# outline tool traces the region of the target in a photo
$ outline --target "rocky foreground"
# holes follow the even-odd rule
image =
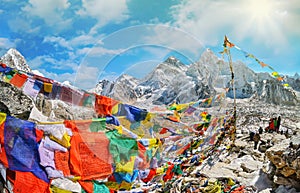
[[[188,172],[188,175],[184,175],[169,185],[169,189],[164,189],[161,191],[180,192],[218,192],[217,183],[221,186],[224,192],[226,185],[230,184],[228,181],[232,179],[235,185],[240,185],[244,188],[239,192],[254,192],[269,193],[273,192],[280,193],[291,193],[300,192],[300,123],[299,106],[278,106],[264,103],[256,100],[245,99],[243,100],[238,100],[237,107],[237,125],[236,140],[234,145],[230,151],[220,151],[220,153],[205,161],[202,165],[190,167],[192,171]],[[258,132],[259,127],[264,128],[268,126],[269,119],[272,117],[278,117],[280,114],[282,121],[279,133],[275,132],[271,133],[264,131],[260,136],[260,141],[257,149],[254,149],[254,141],[250,141],[250,132]],[[205,110],[211,112],[220,113],[219,109],[213,107]],[[226,109],[232,108],[232,101],[227,102]],[[201,183],[201,179],[205,179],[208,184]]]
[[[221,187],[222,184],[232,184],[243,188],[243,192],[262,192],[266,193],[271,192],[283,193],[287,192],[289,193],[300,192],[300,111],[299,104],[295,106],[281,106],[269,104],[253,99],[241,99],[237,101],[237,127],[235,145],[229,150],[219,149],[218,153],[206,160],[201,164],[193,164],[190,159],[186,165],[186,170],[180,175],[176,179],[172,179],[163,186],[159,184],[146,184],[142,190],[147,190],[151,192],[218,192],[217,187]],[[85,109],[68,105],[60,101],[51,101],[39,96],[35,102],[31,100],[9,84],[1,82],[1,109],[2,111],[17,117],[34,121],[42,121],[72,119],[89,119],[96,116],[91,109]],[[258,149],[254,151],[254,142],[250,140],[249,136],[250,132],[257,132],[259,127],[264,128],[268,126],[269,119],[272,117],[278,117],[280,114],[282,121],[279,133],[272,133],[264,132],[260,135],[261,139],[258,145]],[[216,116],[223,115],[224,112],[232,110],[233,100],[227,99],[225,103],[220,106],[202,109]],[[192,152],[195,158],[202,152]],[[136,190],[141,190],[138,186]],[[222,189],[224,192],[224,185]]]

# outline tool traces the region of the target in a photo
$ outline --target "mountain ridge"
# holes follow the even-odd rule
[[[17,50],[13,48],[10,48],[0,59],[0,63],[3,63],[9,66],[25,72],[32,72],[25,59],[23,55]]]
[[[215,55],[209,48],[201,56],[199,61],[188,65],[184,65],[176,57],[170,57],[165,61],[160,64],[141,80],[135,79],[135,88],[130,87],[131,93],[135,98],[131,100],[129,96],[123,95],[121,99],[114,93],[113,89],[117,85],[122,85],[119,78],[114,81],[109,81],[109,87],[103,85],[101,80],[95,87],[103,86],[97,94],[106,95],[121,100],[129,101],[133,102],[139,98],[139,101],[157,105],[164,104],[168,104],[174,101],[181,103],[185,103],[209,97],[217,94],[225,88],[231,88],[230,82],[231,80],[231,73],[229,69],[229,64]],[[282,84],[267,73],[257,73],[247,67],[244,63],[238,61],[233,63],[235,78],[236,98],[255,98],[264,101],[268,103],[294,105],[300,102],[292,88],[285,88]],[[296,85],[300,80],[292,77],[286,77],[292,85]],[[233,89],[228,90],[227,97],[233,98]],[[296,91],[300,91],[298,86]],[[119,94],[123,90],[118,90]]]

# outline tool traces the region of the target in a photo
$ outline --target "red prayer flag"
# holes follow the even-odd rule
[[[100,133],[95,133],[83,131],[81,132],[73,121],[65,121],[65,126],[72,129],[73,135],[71,140],[70,155],[70,164],[71,174],[78,176],[81,176],[81,180],[103,179],[107,177],[113,173],[112,169],[110,159],[111,161],[111,156],[109,153],[109,141],[105,134]],[[102,151],[102,156],[99,155],[99,151]]]
[[[27,75],[23,74],[16,73],[12,78],[10,81],[10,83],[19,88],[21,88],[24,84],[26,81],[28,77]]]
[[[95,104],[95,109],[98,115],[103,116],[111,116],[112,114],[112,108],[119,103],[118,102],[108,97],[100,95],[96,95]]]
[[[50,184],[38,178],[33,174],[30,172],[22,172],[16,171],[16,176],[13,189],[13,192],[24,193],[30,193],[28,192],[35,193],[48,193],[50,192],[49,187]]]

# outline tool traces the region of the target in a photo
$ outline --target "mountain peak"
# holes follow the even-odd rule
[[[4,63],[10,67],[15,68],[19,70],[27,72],[31,72],[31,70],[29,66],[28,66],[26,61],[23,55],[17,50],[13,48],[11,48],[6,52],[7,53],[0,58],[0,62]]]
[[[166,63],[171,64],[178,67],[185,66],[180,60],[173,56],[171,56],[167,58],[163,63]]]

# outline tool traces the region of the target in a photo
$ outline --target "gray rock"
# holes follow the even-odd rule
[[[20,90],[6,82],[0,81],[0,109],[4,111],[4,112],[21,119],[27,120],[29,117],[31,110],[33,107],[33,102],[31,98],[30,98],[26,95]]]

